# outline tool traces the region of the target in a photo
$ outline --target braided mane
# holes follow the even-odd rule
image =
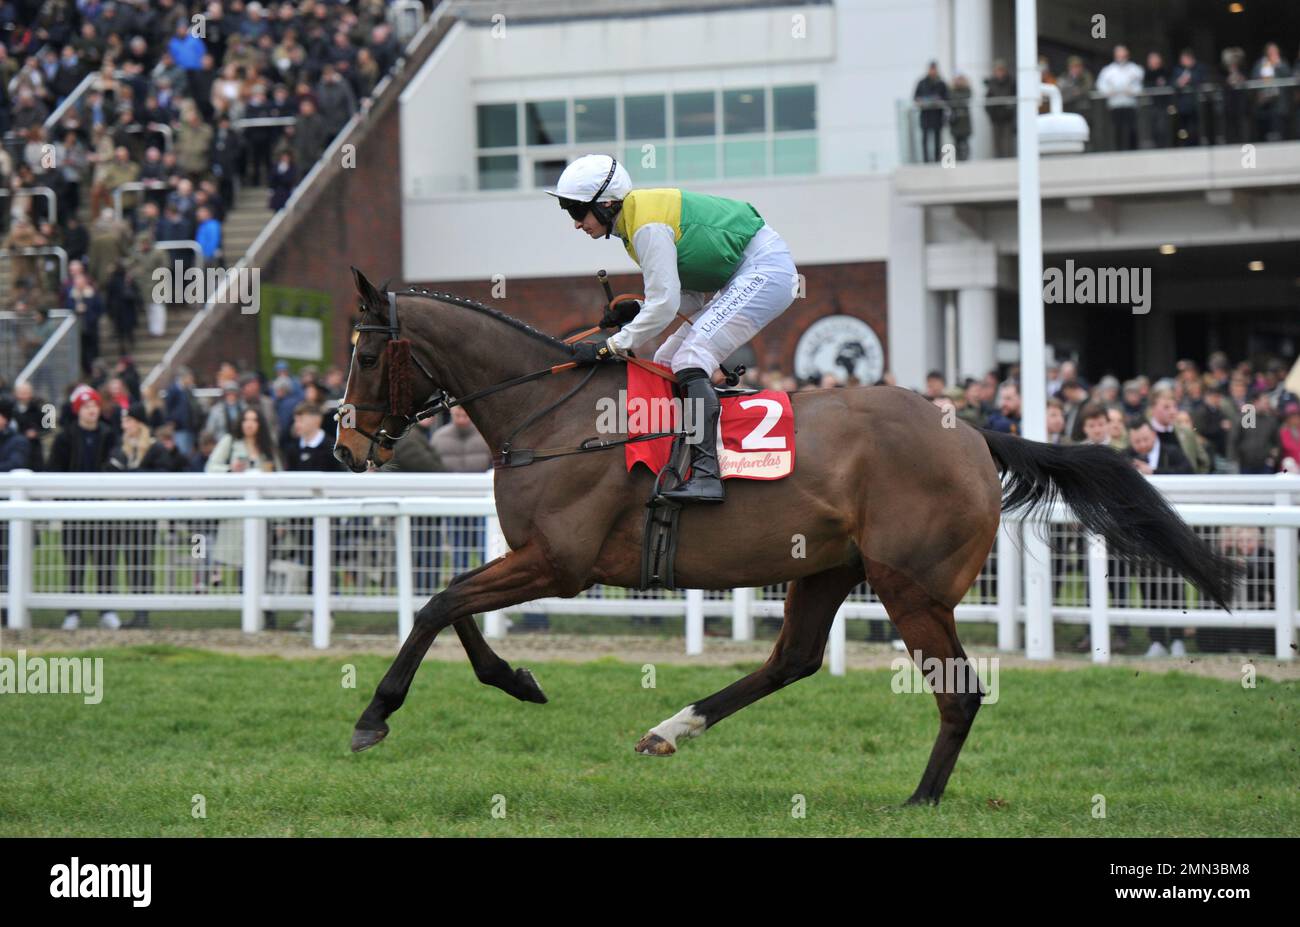
[[[570,347],[560,340],[496,309],[470,299],[447,293],[409,289],[398,294],[402,296],[415,296],[467,308],[487,315],[498,321],[502,322],[531,337],[542,341],[550,346],[570,351]]]

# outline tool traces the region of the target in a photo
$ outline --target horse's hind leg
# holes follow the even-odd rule
[[[856,563],[838,567],[792,582],[786,598],[784,624],[771,655],[760,669],[685,709],[655,727],[640,740],[636,747],[637,752],[648,755],[669,755],[675,752],[677,739],[682,736],[696,736],[723,719],[765,696],[818,671],[822,664],[825,645],[837,610],[847,595],[864,577],[862,565]]]
[[[981,702],[982,689],[973,665],[969,663],[957,636],[953,608],[934,599],[920,586],[897,571],[868,560],[867,575],[873,589],[881,599],[913,658],[925,674],[935,665],[925,663],[936,658],[940,669],[933,678],[932,685],[940,716],[940,730],[922,778],[907,804],[938,804]]]

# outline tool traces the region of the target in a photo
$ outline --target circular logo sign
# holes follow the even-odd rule
[[[822,318],[810,325],[799,339],[795,352],[795,376],[802,380],[831,373],[842,381],[851,376],[863,385],[872,385],[879,381],[884,371],[884,351],[879,339],[869,324],[857,317],[846,315],[835,315]]]

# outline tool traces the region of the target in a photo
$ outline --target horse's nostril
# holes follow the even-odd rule
[[[340,445],[335,448],[334,453],[335,458],[341,463],[350,466],[352,455],[347,446]]]

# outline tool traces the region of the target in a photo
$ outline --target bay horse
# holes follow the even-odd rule
[[[682,509],[675,573],[678,587],[722,590],[789,582],[782,629],[769,658],[759,669],[658,724],[638,741],[636,752],[660,756],[759,699],[818,671],[836,610],[856,585],[868,581],[911,653],[956,669],[958,691],[936,691],[940,732],[910,803],[938,803],[981,702],[982,689],[957,637],[954,608],[975,581],[994,543],[1002,510],[1045,510],[1060,496],[1086,528],[1105,537],[1115,555],[1129,562],[1170,566],[1226,609],[1238,568],[1196,536],[1155,489],[1114,450],[1099,446],[1058,447],[945,421],[941,410],[910,390],[879,386],[805,391],[790,396],[795,415],[797,462],[793,474],[774,482],[731,480],[724,505]],[[615,399],[627,383],[622,362],[570,370],[571,347],[494,309],[445,294],[380,292],[354,267],[361,312],[334,454],[356,473],[391,460],[393,443],[430,410],[461,403],[494,454],[545,445],[573,450],[594,434],[599,400]],[[571,597],[595,584],[638,587],[644,514],[654,478],[644,467],[628,473],[621,446],[495,470],[495,496],[499,521],[510,552],[456,578],[418,610],[412,630],[355,726],[350,747],[355,753],[373,747],[389,733],[388,718],[402,705],[418,667],[437,633],[454,627],[480,680],[527,702],[547,701],[532,674],[501,659],[482,637],[473,615],[545,597]]]

